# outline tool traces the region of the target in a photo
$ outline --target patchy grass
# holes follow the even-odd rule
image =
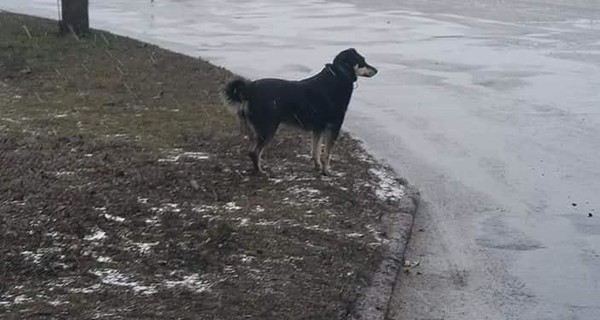
[[[376,166],[353,139],[343,136],[334,166],[341,176],[334,178],[315,177],[307,155],[309,144],[304,134],[285,130],[269,151],[267,163],[276,178],[266,179],[246,175],[250,165],[237,124],[218,101],[218,88],[231,73],[202,61],[173,53],[146,44],[99,31],[82,40],[55,35],[56,22],[0,12],[0,222],[0,318],[5,319],[331,319],[345,319],[351,312],[358,294],[377,265],[387,237],[382,233],[379,219],[402,194],[402,187]],[[390,194],[391,204],[376,196]]]
[[[235,124],[220,105],[216,88],[230,73],[201,60],[189,58],[142,43],[103,32],[96,32],[87,38],[78,41],[68,36],[60,36],[54,33],[52,23],[2,13],[1,20],[3,37],[0,43],[0,76],[1,82],[0,103],[3,107],[0,125],[10,130],[44,130],[57,135],[117,135],[140,140],[144,145],[152,147],[171,147],[187,136],[230,136],[237,132]]]

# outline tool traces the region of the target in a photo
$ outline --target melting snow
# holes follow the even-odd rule
[[[252,262],[255,258],[254,256],[250,256],[243,254],[238,254],[240,255],[235,255],[240,258],[241,262],[246,263]]]
[[[160,213],[169,212],[178,213],[182,210],[179,208],[178,209],[178,204],[174,203],[166,203],[159,207],[153,207],[149,209],[154,212]]]
[[[384,239],[380,236],[380,232],[377,230],[371,225],[367,225],[366,228],[373,237],[378,243],[386,243],[390,241],[388,239]]]
[[[209,155],[207,153],[199,152],[182,152],[184,153],[174,154],[170,155],[165,158],[157,160],[160,162],[176,162],[180,160],[182,158],[187,158],[197,160],[205,160],[209,159]]]
[[[84,294],[88,293],[92,293],[98,291],[101,287],[101,285],[99,284],[95,284],[89,287],[79,288],[71,288],[70,287],[69,292],[76,293],[84,293]]]
[[[142,254],[146,254],[149,253],[152,248],[153,247],[159,244],[159,242],[153,242],[151,243],[133,243],[133,245],[134,245],[139,248],[139,249]]]
[[[294,187],[289,190],[292,194],[297,195],[306,194],[309,196],[319,194],[321,193],[321,191],[316,189],[306,188],[307,187],[303,188]]]
[[[135,281],[130,280],[129,277],[126,276],[113,269],[103,269],[99,270],[93,270],[92,273],[97,276],[98,276],[103,284],[111,285],[115,286],[128,287],[137,293],[148,294],[153,294],[157,292],[154,286],[144,286]]]
[[[24,295],[20,295],[15,297],[12,295],[5,294],[7,295],[2,296],[6,299],[12,299],[10,300],[0,301],[0,306],[8,306],[12,305],[25,303],[31,301],[32,301],[32,299]]]
[[[70,304],[69,303],[68,301],[52,300],[54,301],[48,301],[47,303],[53,306],[58,306],[66,304]]]
[[[386,170],[382,169],[377,169],[373,168],[369,171],[380,181],[375,192],[378,197],[383,200],[398,200],[406,195],[403,188],[396,180],[394,175],[390,172]]]
[[[195,212],[199,213],[203,213],[208,211],[213,212],[215,212],[218,208],[217,206],[203,205],[191,209]]]
[[[298,225],[303,227],[309,230],[322,232],[325,233],[331,233],[335,232],[331,229],[327,228],[322,228],[321,226],[317,225],[306,226]]]
[[[63,170],[55,172],[55,176],[59,177],[66,176],[70,176],[75,174],[74,172],[70,171],[64,171]]]
[[[3,203],[19,206],[24,206],[26,205],[26,201],[7,201],[9,202],[5,202]]]
[[[112,262],[112,259],[109,257],[103,256],[101,256],[97,258],[97,261],[101,263],[108,263]]]
[[[222,207],[228,211],[230,211],[239,210],[243,208],[239,206],[237,206],[235,202],[228,202]]]
[[[54,231],[55,232],[47,232],[45,235],[52,238],[57,238],[61,235],[58,232]]]
[[[166,288],[171,288],[179,286],[180,287],[184,287],[189,289],[195,292],[200,293],[210,290],[212,284],[208,281],[200,279],[200,276],[197,274],[192,274],[184,277],[182,280],[176,281],[165,281]]]
[[[346,235],[348,236],[346,237],[353,238],[360,238],[364,237],[364,234],[358,233],[351,233]]]
[[[42,253],[35,253],[31,251],[24,251],[20,254],[24,256],[26,260],[31,261],[36,264],[39,264],[43,255]]]
[[[95,234],[85,236],[84,239],[84,240],[91,241],[99,241],[105,238],[106,238],[106,234],[103,230],[99,229],[94,233]]]
[[[125,218],[118,216],[116,216],[108,214],[104,214],[104,216],[106,219],[118,222],[124,222],[125,220]]]
[[[160,223],[160,222],[157,216],[154,216],[145,220],[145,223],[152,225],[159,225]]]

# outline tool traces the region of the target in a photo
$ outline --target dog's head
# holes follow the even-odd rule
[[[363,56],[360,55],[354,48],[350,48],[341,52],[336,56],[334,60],[334,64],[340,65],[351,66],[357,78],[359,76],[366,77],[372,77],[378,72],[376,68],[368,64]]]

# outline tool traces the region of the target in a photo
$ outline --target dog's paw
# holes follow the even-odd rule
[[[320,172],[324,169],[323,168],[321,164],[316,161],[313,161],[313,163],[315,171]]]
[[[256,177],[269,178],[271,178],[271,175],[266,171],[261,168],[259,169],[255,169],[251,170],[251,175],[252,175]]]
[[[321,175],[323,176],[332,177],[336,175],[330,170],[331,169],[326,168],[325,168],[321,170]]]

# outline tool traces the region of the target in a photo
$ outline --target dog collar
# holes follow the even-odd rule
[[[333,70],[329,64],[328,65],[327,63],[326,68],[332,75],[337,77],[337,75]]]
[[[355,74],[353,73],[349,73],[348,70],[334,64],[326,64],[326,69],[333,75],[338,79],[347,80],[351,82],[356,82],[357,79]]]

